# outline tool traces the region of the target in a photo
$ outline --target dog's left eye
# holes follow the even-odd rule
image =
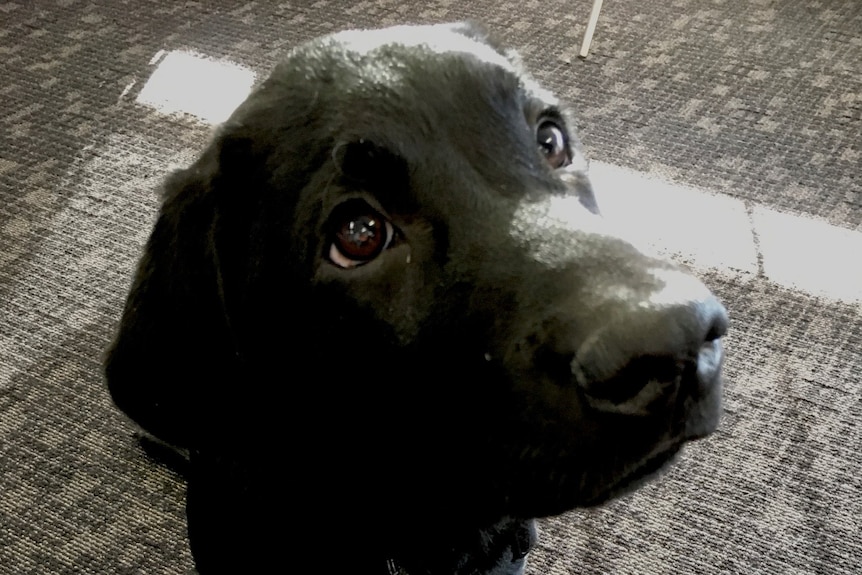
[[[546,120],[539,124],[536,134],[537,142],[549,165],[555,169],[563,167],[569,164],[571,160],[568,149],[566,133],[554,121]]]
[[[379,213],[363,203],[359,205],[350,205],[338,210],[334,216],[328,257],[334,264],[347,269],[356,267],[372,261],[384,250],[388,247],[394,235],[394,229],[391,223]]]

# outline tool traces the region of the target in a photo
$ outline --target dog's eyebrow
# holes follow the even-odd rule
[[[381,202],[388,206],[398,206],[407,200],[402,192],[406,186],[409,176],[406,162],[402,156],[385,146],[364,138],[338,143],[333,150],[332,157],[342,181],[352,186],[359,186],[374,194]]]
[[[551,118],[560,122],[566,127],[568,127],[566,119],[562,111],[559,107],[554,105],[555,106],[546,107],[541,111],[540,116],[542,118]]]
[[[540,119],[549,117],[558,121],[564,126],[568,128],[568,119],[565,108],[556,102],[549,102],[546,100],[535,96],[533,97],[528,97],[525,106],[525,112],[528,122],[534,123]]]

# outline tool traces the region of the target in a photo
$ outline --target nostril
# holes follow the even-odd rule
[[[724,335],[724,330],[721,330],[717,325],[713,324],[710,328],[705,338],[705,342],[712,342],[718,339]]]
[[[711,318],[705,338],[705,342],[712,342],[724,336],[727,331],[729,323],[727,313],[723,306],[718,302],[713,300],[708,307],[714,308],[710,311]]]

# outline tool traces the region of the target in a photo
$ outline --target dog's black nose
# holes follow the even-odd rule
[[[720,384],[720,373],[723,353],[720,338],[727,332],[728,318],[725,309],[700,283],[693,280],[694,290],[681,289],[676,296],[667,294],[641,301],[622,300],[614,319],[588,336],[579,347],[572,362],[572,371],[592,408],[604,412],[634,415],[647,415],[666,402],[682,396],[696,400],[715,394]],[[700,430],[695,426],[687,434],[694,436],[707,433],[712,429]]]

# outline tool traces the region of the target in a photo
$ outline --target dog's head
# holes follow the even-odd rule
[[[147,430],[171,442],[218,451],[223,444],[253,466],[265,466],[254,458],[290,459],[294,474],[332,500],[348,501],[359,488],[368,504],[395,513],[454,511],[486,520],[498,515],[541,516],[607,500],[661,467],[684,443],[712,432],[719,416],[721,337],[726,328],[726,314],[707,289],[684,270],[646,255],[616,235],[600,217],[569,110],[524,74],[515,56],[499,49],[471,24],[335,34],[296,48],[234,113],[196,164],[169,179],[164,205],[140,265],[107,366],[108,383],[115,403]]]

